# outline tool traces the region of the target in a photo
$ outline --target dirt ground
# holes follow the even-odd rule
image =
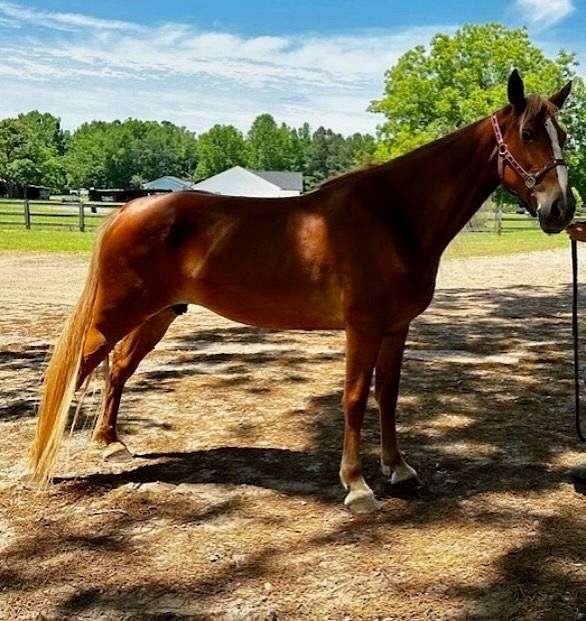
[[[131,464],[106,465],[82,428],[75,432],[61,461],[56,483],[48,492],[32,492],[23,481],[24,459],[33,433],[36,390],[51,343],[82,284],[86,261],[69,256],[0,254],[0,619],[586,619],[586,499],[568,482],[568,467],[585,459],[572,430],[569,251],[554,251],[506,257],[447,261],[441,269],[439,289],[432,307],[413,326],[406,358],[399,409],[401,441],[409,462],[417,468],[424,482],[422,489],[399,493],[390,488],[379,475],[377,414],[372,399],[364,431],[364,472],[384,505],[378,514],[357,518],[345,511],[337,475],[342,435],[341,396],[344,339],[337,333],[268,332],[231,323],[195,307],[180,318],[129,384],[121,412],[122,432],[136,458]],[[84,407],[88,426],[98,395]]]

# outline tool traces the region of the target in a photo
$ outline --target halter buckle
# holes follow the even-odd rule
[[[525,186],[529,189],[533,189],[535,186],[537,182],[536,177],[532,175],[528,175],[525,179]]]

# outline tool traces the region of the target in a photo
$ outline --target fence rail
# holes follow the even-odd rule
[[[96,202],[67,202],[31,200],[0,199],[0,226],[32,228],[57,228],[82,231],[92,230],[98,227],[101,221],[113,209],[119,208],[124,203]]]
[[[537,230],[541,229],[540,228],[538,219],[531,216],[527,213],[519,213],[508,211],[503,211],[498,208],[494,210],[482,210],[477,213],[470,222],[465,231],[472,233],[482,233],[493,232],[499,235],[515,232]],[[583,208],[575,213],[575,218],[581,220],[586,220],[586,212]]]
[[[103,202],[64,202],[44,200],[30,200],[0,199],[0,226],[6,227],[43,228],[50,228],[74,230],[83,232],[93,230],[98,227],[102,219],[110,213],[112,209],[117,209],[125,203]],[[467,232],[482,233],[493,232],[499,235],[511,232],[533,230],[539,229],[539,225],[537,219],[524,214],[505,212],[497,208],[493,211],[480,211],[471,222]],[[580,219],[586,219],[586,210],[575,216]]]

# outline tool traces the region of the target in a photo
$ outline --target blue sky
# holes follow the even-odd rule
[[[368,101],[381,95],[385,69],[392,65],[402,53],[417,43],[426,43],[437,31],[451,32],[466,22],[499,21],[511,26],[527,26],[534,41],[551,55],[561,48],[576,51],[584,66],[579,70],[586,76],[586,0],[495,0],[490,2],[377,0],[237,0],[148,2],[143,0],[35,0],[30,2],[0,2],[0,76],[3,86],[0,101],[0,118],[36,108],[61,116],[64,126],[72,129],[86,120],[134,117],[173,121],[200,132],[217,123],[232,123],[244,130],[258,113],[269,111],[279,120],[296,126],[307,120],[315,127],[322,124],[344,132],[373,131],[380,118],[366,111]]]

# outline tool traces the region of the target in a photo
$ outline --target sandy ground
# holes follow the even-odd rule
[[[0,254],[0,619],[575,619],[586,618],[586,499],[567,481],[567,467],[584,459],[572,431],[569,251],[557,251],[504,257],[450,261],[441,268],[438,294],[430,310],[414,324],[407,351],[399,409],[402,446],[425,483],[421,490],[397,493],[379,475],[377,415],[372,401],[364,431],[364,470],[384,506],[378,514],[355,519],[344,510],[337,476],[342,430],[340,405],[344,342],[340,333],[268,332],[234,324],[195,307],[175,322],[166,338],[129,383],[121,413],[122,433],[137,457],[130,465],[107,465],[82,428],[74,433],[55,484],[49,492],[33,493],[22,481],[24,458],[33,433],[36,389],[51,342],[82,285],[86,261],[70,256]],[[85,409],[86,424],[95,408],[90,399]]]

